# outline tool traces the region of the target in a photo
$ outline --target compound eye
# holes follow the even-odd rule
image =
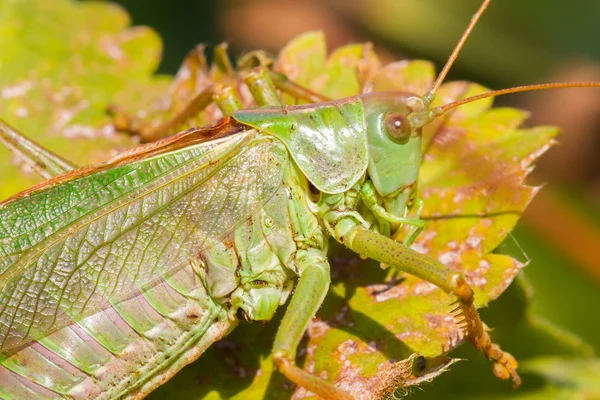
[[[387,133],[391,140],[398,144],[402,144],[406,143],[409,139],[411,135],[412,129],[408,120],[403,114],[399,113],[392,113],[385,117],[384,125]]]

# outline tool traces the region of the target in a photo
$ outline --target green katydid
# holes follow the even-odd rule
[[[508,89],[461,100],[432,109],[430,103],[474,25],[489,3],[485,0],[429,93],[422,96],[404,93],[375,93],[315,104],[281,108],[271,74],[261,71],[249,76],[247,82],[260,108],[244,110],[231,89],[214,87],[198,95],[175,121],[215,100],[226,117],[219,125],[186,131],[137,148],[100,165],[78,169],[15,132],[7,125],[0,126],[1,138],[47,176],[53,178],[0,204],[0,339],[2,396],[9,398],[54,398],[58,396],[81,398],[141,398],[231,330],[241,314],[248,320],[269,320],[290,295],[295,277],[299,278],[274,343],[272,358],[280,370],[292,381],[327,399],[347,399],[351,395],[295,366],[296,349],[310,319],[315,315],[329,287],[329,267],[326,255],[328,237],[332,237],[355,252],[427,280],[458,298],[457,307],[463,317],[467,336],[493,363],[496,376],[520,383],[514,358],[492,343],[473,305],[473,292],[462,275],[409,248],[424,222],[406,213],[421,204],[416,197],[421,148],[421,128],[445,111],[480,98],[519,91],[555,87],[600,86],[596,83],[553,84]],[[276,86],[298,97],[319,100],[319,96],[279,80]],[[404,225],[411,227],[402,244],[391,238]],[[177,123],[168,121],[149,136],[158,136]]]

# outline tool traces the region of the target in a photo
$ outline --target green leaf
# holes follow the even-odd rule
[[[361,87],[367,79],[371,78],[374,72],[379,68],[380,64],[370,44],[356,44],[344,46],[337,49],[328,57],[324,35],[322,32],[309,32],[294,39],[285,47],[281,51],[277,59],[274,69],[286,75],[292,81],[333,99],[347,97],[357,94],[361,91]]]
[[[114,102],[121,104],[135,103],[136,109],[142,109],[167,88],[168,77],[151,76],[158,64],[161,52],[161,41],[154,32],[146,28],[128,28],[129,18],[121,8],[109,4],[63,0],[48,1],[40,0],[0,0],[0,88],[0,117],[51,150],[67,156],[69,160],[78,165],[97,163],[136,144],[130,137],[114,133],[105,112],[107,105]],[[22,165],[20,161],[14,159],[6,148],[0,148],[0,162],[3,167],[0,171],[0,199],[34,185],[40,178],[28,171],[19,171]]]

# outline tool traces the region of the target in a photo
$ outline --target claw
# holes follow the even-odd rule
[[[504,351],[497,345],[492,342],[490,337],[485,329],[477,311],[473,305],[461,305],[465,319],[464,320],[467,335],[476,349],[483,352],[488,359],[494,362],[493,371],[495,376],[501,379],[513,379],[513,389],[518,388],[522,382],[517,372],[518,363],[512,355]]]
[[[512,388],[515,389],[519,387],[522,382],[516,370],[518,366],[518,363],[514,357],[510,354],[502,351],[499,346],[493,344],[494,350],[502,354],[500,358],[496,360],[493,367],[493,371],[495,376],[501,379],[507,380],[512,378],[513,382]]]

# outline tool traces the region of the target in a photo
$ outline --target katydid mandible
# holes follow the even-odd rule
[[[214,101],[225,117],[217,126],[193,129],[146,144],[97,166],[75,169],[71,164],[23,137],[6,124],[0,125],[0,139],[22,155],[49,180],[0,204],[0,398],[142,398],[234,328],[239,318],[265,322],[292,296],[276,336],[271,357],[281,372],[292,381],[326,399],[349,399],[353,396],[295,366],[296,350],[304,331],[326,295],[330,282],[326,243],[330,236],[356,253],[427,280],[457,298],[456,308],[464,320],[465,334],[493,363],[494,375],[520,385],[516,359],[492,343],[473,304],[473,293],[463,275],[409,248],[425,222],[417,218],[421,203],[417,194],[422,127],[449,109],[481,98],[520,91],[557,87],[600,86],[596,83],[548,84],[500,90],[431,109],[430,104],[466,39],[490,1],[484,1],[431,90],[423,96],[406,93],[370,93],[350,98],[282,108],[276,88],[311,102],[322,100],[319,95],[299,88],[262,68],[245,79],[260,109],[243,109],[231,88],[212,87],[196,96],[182,114],[147,135],[155,139],[186,117]],[[398,229],[410,227],[402,242],[395,240]],[[406,216],[415,208],[417,216]]]

